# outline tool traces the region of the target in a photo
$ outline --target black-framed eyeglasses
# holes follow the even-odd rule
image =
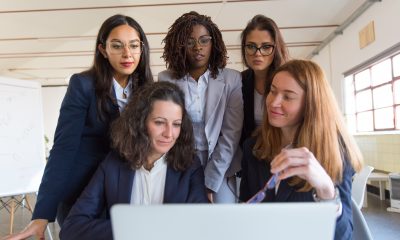
[[[207,35],[202,35],[204,36],[200,36],[197,40],[193,38],[189,38],[187,41],[186,46],[189,48],[194,48],[197,42],[200,46],[204,47],[210,44],[212,37]]]
[[[134,41],[132,41],[127,44],[120,41],[114,41],[108,42],[108,44],[110,51],[111,54],[122,54],[127,46],[131,54],[139,54],[142,52],[144,47],[144,43],[142,41],[136,40]]]
[[[264,44],[259,47],[256,46],[258,45],[252,44],[247,44],[244,46],[245,52],[246,54],[251,56],[254,55],[259,51],[262,56],[267,56],[272,54],[274,50],[275,46],[271,44]]]

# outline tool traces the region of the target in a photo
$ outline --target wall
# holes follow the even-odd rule
[[[355,21],[348,27],[344,30],[343,34],[338,36],[312,59],[317,62],[323,67],[335,93],[340,106],[344,109],[343,93],[343,72],[344,72],[375,56],[394,45],[400,41],[400,32],[397,28],[396,23],[400,22],[400,0],[384,0],[374,4]],[[378,169],[390,172],[400,172],[400,134],[380,134],[378,135],[357,135],[355,137],[364,155],[366,164],[371,165]],[[49,148],[52,145],[60,107],[62,99],[66,91],[66,87],[48,87],[43,89],[43,98],[44,120],[45,134],[49,137],[50,141]],[[376,41],[363,49],[359,49],[358,32],[371,21],[374,21],[375,25]]]
[[[344,31],[342,35],[339,35],[318,54],[312,59],[318,63],[323,67],[335,93],[340,106],[344,111],[343,90],[343,73],[373,57],[385,50],[400,42],[400,32],[397,27],[396,23],[400,22],[400,1],[396,0],[384,0],[374,4],[349,26]],[[400,134],[383,134],[357,135],[355,137],[365,158],[365,163],[371,165],[377,169],[392,172],[400,172]],[[371,21],[374,21],[375,27],[375,41],[363,49],[359,49],[359,31]]]
[[[53,144],[54,135],[58,119],[60,107],[61,107],[61,103],[65,94],[67,87],[42,87],[42,91],[44,120],[44,130],[45,134],[49,139],[49,143],[46,145],[49,150]]]
[[[364,158],[367,163],[379,169],[391,172],[400,172],[400,135],[398,134],[388,134],[384,135],[362,135],[356,136],[357,142],[363,152]]]

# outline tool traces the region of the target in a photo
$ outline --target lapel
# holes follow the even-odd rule
[[[261,189],[269,179],[270,175],[271,177],[270,168],[266,165],[270,164],[263,160],[256,160],[258,163],[258,168],[257,166],[258,172],[259,188]]]
[[[108,99],[108,103],[110,110],[111,120],[113,120],[120,116],[119,108],[117,103],[113,103],[111,99]],[[112,86],[112,91],[113,97],[116,101],[116,98],[117,100],[115,90],[113,84]]]
[[[287,202],[289,198],[292,194],[294,192],[294,188],[289,186],[288,181],[286,180],[284,180],[280,182],[277,194],[276,193],[275,200],[278,202]]]
[[[247,79],[246,80],[248,85],[247,86],[247,90],[246,88],[247,93],[246,95],[248,96],[246,100],[248,104],[245,104],[245,106],[250,106],[245,108],[243,108],[248,110],[248,112],[246,113],[249,118],[248,124],[250,125],[250,129],[254,129],[255,128],[254,109],[254,99],[255,83],[254,74],[252,70],[251,70],[249,74],[251,76]]]
[[[264,200],[264,202],[287,202],[294,192],[295,191],[293,187],[289,186],[288,181],[284,180],[279,183],[279,187],[277,192],[275,195],[275,188],[266,190],[266,196]],[[264,185],[270,178],[272,176],[270,172],[270,165],[264,161],[259,161],[258,172],[260,188],[261,189]]]
[[[254,75],[253,71],[249,69],[242,73],[242,87],[244,90],[244,94],[243,95],[247,97],[244,100],[244,102],[248,104],[249,106],[253,106],[254,102],[254,92],[255,82]],[[255,109],[253,108],[248,108],[248,110]]]
[[[259,162],[258,170],[259,184],[259,189],[262,189],[266,183],[269,179],[271,175],[269,166],[267,162],[265,161],[260,161],[256,160]],[[275,198],[275,188],[271,189],[268,189],[265,194],[266,194],[264,199],[263,202],[273,202]]]
[[[188,79],[188,74],[187,74],[182,78],[184,79],[178,80],[174,80],[171,82],[179,86],[182,91],[183,91],[185,95],[191,93],[189,92]]]
[[[219,102],[224,92],[223,90],[225,86],[224,80],[222,74],[221,75],[222,70],[219,70],[219,74],[218,74],[216,79],[212,78],[211,75],[210,75],[206,92],[205,120],[205,124],[206,128],[209,122],[210,118],[215,114],[224,114],[222,113],[216,113],[217,107],[219,106]]]
[[[118,191],[118,195],[117,202],[120,203],[130,203],[132,191],[133,182],[135,174],[135,171],[131,170],[127,165],[126,163],[122,163],[119,167],[119,172]]]
[[[163,203],[169,203],[180,202],[176,200],[178,196],[180,191],[176,188],[180,186],[179,180],[180,181],[181,172],[179,172],[175,170],[168,165],[167,168],[166,178],[164,192],[164,198]]]

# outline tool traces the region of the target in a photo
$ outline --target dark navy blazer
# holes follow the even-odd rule
[[[135,171],[130,168],[127,163],[122,161],[120,157],[115,152],[111,152],[101,164],[89,184],[85,189],[82,194],[73,207],[64,223],[60,233],[61,239],[112,239],[112,235],[110,217],[110,208],[116,203],[130,203]],[[177,171],[168,165],[165,183],[164,196],[164,203],[208,203],[204,181],[204,175],[203,170],[198,159],[196,159],[193,165],[185,171]],[[105,218],[103,215],[105,210],[106,211]]]
[[[241,147],[244,141],[244,140],[251,136],[252,132],[255,130],[256,126],[254,116],[254,93],[255,83],[254,74],[253,70],[249,69],[246,70],[242,72],[241,71],[242,79],[242,85],[243,107],[244,115],[242,133],[240,143]]]
[[[247,201],[262,188],[271,176],[270,166],[267,162],[258,160],[253,154],[253,148],[255,144],[255,138],[250,138],[244,142],[242,165],[242,177],[240,187],[240,201]],[[337,186],[339,189],[342,205],[342,215],[336,220],[335,240],[344,239],[352,239],[353,226],[352,221],[351,196],[352,177],[354,173],[354,171],[346,160],[344,164],[343,178],[342,182]],[[297,192],[294,188],[290,186],[286,180],[280,182],[277,194],[275,196],[275,188],[267,191],[266,196],[263,202],[312,202],[313,201],[312,191],[306,192]]]
[[[89,181],[99,164],[110,150],[109,129],[110,122],[119,115],[118,106],[109,103],[111,113],[106,115],[107,119],[104,122],[99,119],[97,112],[96,100],[93,77],[82,74],[76,74],[71,77],[68,88],[62,103],[54,140],[54,144],[43,175],[32,219],[47,219],[50,221],[54,221],[57,211],[57,207],[61,202],[72,206],[73,204]]]

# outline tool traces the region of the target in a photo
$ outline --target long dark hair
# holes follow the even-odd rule
[[[195,25],[203,25],[208,31],[212,39],[212,49],[209,61],[209,67],[212,77],[215,78],[218,74],[218,68],[223,68],[226,66],[227,58],[227,51],[221,33],[216,24],[211,21],[211,18],[205,15],[201,15],[194,11],[184,14],[173,23],[163,41],[165,43],[164,50],[162,57],[165,60],[167,69],[171,70],[176,78],[180,79],[189,72],[190,68],[186,55],[187,51],[186,43],[190,36]]]
[[[140,61],[136,69],[131,75],[133,83],[132,87],[134,91],[139,87],[149,83],[153,82],[153,78],[150,67],[149,60],[150,57],[149,46],[146,36],[141,26],[135,20],[128,16],[118,14],[108,18],[101,26],[96,39],[94,60],[91,68],[84,73],[94,76],[95,87],[95,91],[97,99],[97,107],[99,118],[105,121],[106,115],[110,110],[107,103],[109,99],[114,103],[116,102],[112,90],[113,68],[107,59],[103,56],[98,48],[99,44],[104,45],[111,31],[115,28],[122,25],[128,25],[136,30],[139,34],[139,38],[144,43],[144,48],[141,54]]]
[[[186,170],[192,163],[194,155],[194,141],[192,125],[190,118],[185,109],[184,96],[183,92],[174,84],[167,82],[157,82],[145,86],[138,91],[127,105],[119,118],[112,123],[111,131],[112,146],[124,160],[128,162],[132,169],[139,169],[147,160],[148,155],[150,151],[150,142],[146,125],[146,121],[153,109],[154,102],[158,100],[167,101],[171,101],[181,107],[182,113],[182,117],[181,130],[179,136],[174,145],[167,154],[167,164],[177,170]]]
[[[289,54],[286,45],[278,27],[276,23],[272,19],[267,17],[263,15],[256,15],[249,21],[246,27],[241,34],[241,51],[242,59],[245,65],[249,68],[248,64],[245,57],[245,49],[244,47],[246,43],[246,39],[249,33],[254,30],[260,30],[269,32],[275,44],[274,53],[273,52],[274,57],[272,62],[268,69],[266,80],[266,84],[265,95],[269,92],[272,81],[272,75],[275,70],[289,59]]]

